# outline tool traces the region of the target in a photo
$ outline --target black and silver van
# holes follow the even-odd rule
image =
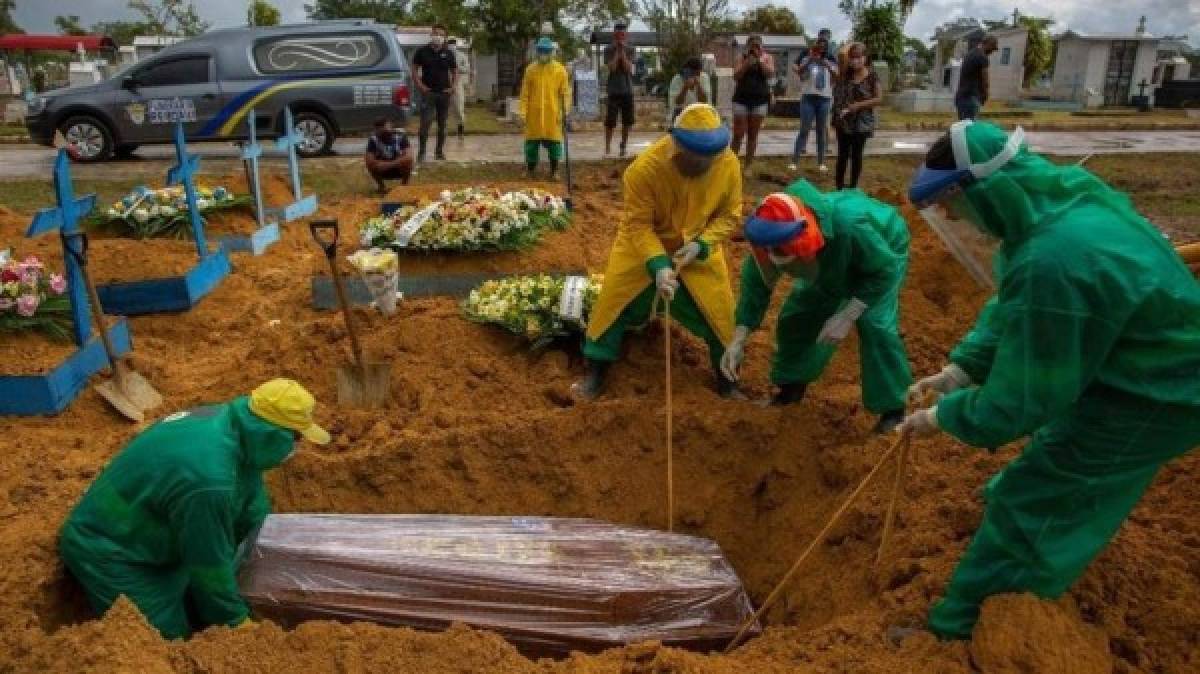
[[[389,116],[403,124],[411,104],[409,68],[395,38],[394,27],[365,20],[323,22],[262,28],[252,27],[217,30],[174,45],[100,83],[46,94],[33,100],[25,122],[34,141],[51,146],[55,131],[61,131],[80,161],[98,161],[133,152],[139,145],[170,142],[176,122],[182,122],[189,141],[237,140],[246,136],[246,116],[253,109],[260,134],[267,137],[281,133],[285,107],[291,107],[297,132],[304,138],[298,150],[303,157],[328,153],[338,136],[369,131],[375,118]]]

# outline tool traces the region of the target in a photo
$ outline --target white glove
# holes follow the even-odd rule
[[[669,300],[673,299],[675,293],[679,286],[678,275],[674,269],[669,267],[658,270],[655,277],[657,290],[659,294]]]
[[[933,435],[941,430],[937,421],[937,405],[929,408],[917,410],[905,418],[896,430],[901,433],[909,434],[913,437],[919,437]]]
[[[921,379],[908,388],[907,395],[908,405],[918,405],[931,393],[937,393],[939,397],[957,390],[971,386],[973,383],[970,377],[962,368],[955,364],[948,364],[939,373]]]
[[[751,330],[747,327],[738,325],[735,330],[734,337],[721,358],[720,367],[722,373],[729,381],[738,382],[738,371],[744,359],[745,345]]]
[[[838,343],[848,335],[851,328],[867,309],[867,305],[857,298],[851,298],[844,307],[827,320],[818,335],[817,344],[830,345]]]
[[[702,251],[702,247],[699,242],[693,241],[678,249],[672,258],[676,269],[681,269],[689,265],[698,259]]]

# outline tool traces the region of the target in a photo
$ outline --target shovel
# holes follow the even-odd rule
[[[571,169],[571,164],[569,146],[569,132],[567,122],[567,113],[564,96],[560,100],[562,107],[562,124],[566,188],[567,192],[564,202],[568,212],[573,212],[573,183]]]
[[[66,234],[63,239],[75,237],[79,240],[79,250],[69,241],[64,241],[64,247],[77,263],[84,281],[105,353],[113,373],[113,379],[96,384],[94,390],[122,415],[131,420],[139,423],[144,421],[146,411],[162,404],[162,396],[144,377],[131,369],[117,357],[109,336],[107,324],[98,294],[87,267],[88,238],[85,232]]]
[[[381,408],[389,398],[390,378],[390,363],[369,363],[365,361],[353,320],[352,314],[336,259],[339,232],[337,220],[315,220],[310,223],[310,230],[314,239],[322,249],[329,264],[336,293],[353,351],[354,361],[352,365],[339,367],[336,373],[339,404],[351,407]],[[332,237],[323,238],[321,231],[332,232]]]

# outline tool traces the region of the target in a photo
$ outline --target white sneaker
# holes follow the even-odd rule
[[[818,171],[821,173],[826,173],[830,170],[828,168],[825,164],[822,164],[818,165]]]
[[[799,171],[799,168],[797,164],[793,163],[792,163],[788,165],[788,169],[789,171],[794,173]]]

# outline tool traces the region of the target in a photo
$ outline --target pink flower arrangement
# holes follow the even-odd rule
[[[0,254],[0,259],[5,260],[0,268],[0,331],[11,331],[40,330],[54,337],[65,338],[67,317],[69,313],[69,301],[65,295],[68,285],[64,277],[57,273],[47,273],[44,263],[34,255],[20,262]]]

